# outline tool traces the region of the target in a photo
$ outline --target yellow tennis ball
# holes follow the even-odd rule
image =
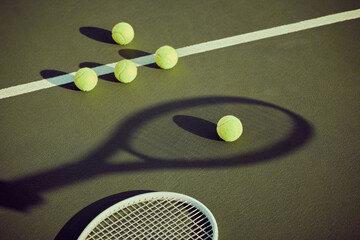
[[[165,46],[160,47],[155,53],[155,61],[157,65],[161,68],[166,69],[170,69],[174,67],[177,64],[178,60],[178,55],[176,51],[173,47],[165,45]]]
[[[98,81],[98,77],[95,71],[90,68],[85,67],[78,70],[75,75],[74,80],[75,85],[81,90],[84,91],[90,91],[96,87]]]
[[[227,142],[232,142],[236,140],[241,136],[243,131],[243,127],[241,121],[237,118],[236,117],[231,115],[228,115],[223,117],[218,121],[216,130],[220,138]]]
[[[124,59],[126,60],[122,60],[116,64],[114,71],[114,74],[117,79],[121,82],[126,83],[128,83],[132,81],[136,78],[137,74],[137,68],[134,62]]]
[[[115,42],[121,45],[125,45],[129,43],[133,40],[134,36],[134,31],[131,25],[127,23],[123,22],[120,22],[113,27],[112,32],[112,37]]]

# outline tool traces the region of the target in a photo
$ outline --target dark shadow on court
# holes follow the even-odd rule
[[[221,141],[221,140],[216,131],[216,124],[207,120],[192,116],[181,115],[177,115],[173,117],[173,121],[180,127],[185,130],[191,133],[204,138],[214,140]]]
[[[309,122],[295,113],[279,106],[258,100],[240,97],[214,96],[212,97],[200,97],[174,101],[154,106],[134,114],[126,119],[112,134],[108,139],[101,144],[88,155],[69,164],[48,170],[9,180],[2,180],[0,184],[0,206],[25,212],[35,205],[45,203],[41,195],[45,192],[76,183],[102,175],[138,171],[148,171],[162,169],[197,169],[226,168],[254,164],[275,159],[290,153],[306,144],[313,136],[314,130]],[[138,152],[143,150],[134,149],[131,142],[136,135],[137,130],[149,122],[162,116],[170,113],[190,108],[197,108],[217,104],[239,104],[253,109],[257,107],[266,108],[268,116],[278,112],[287,116],[291,124],[282,137],[258,149],[242,152],[236,155],[226,155],[227,157],[199,159],[194,155],[194,159],[182,158],[182,154],[174,160],[172,155],[160,158],[149,152]],[[177,116],[174,120],[180,127],[200,136],[199,141],[205,137],[212,138],[214,132],[208,130],[216,125],[195,117]],[[107,163],[107,160],[120,151],[124,151],[139,158],[143,162],[127,162],[122,160],[118,163]],[[263,111],[257,113],[250,110],[251,119],[261,119],[265,117]],[[206,132],[189,127],[190,123],[195,124]],[[166,140],[160,143],[165,147],[172,148]],[[265,128],[269,127],[275,123],[261,120],[266,124]],[[281,132],[282,128],[282,122],[276,122]],[[237,150],[236,144],[227,144],[226,147],[234,146]],[[222,142],[212,142],[218,144]]]
[[[79,91],[79,90],[75,85],[73,81],[73,76],[65,72],[59,71],[58,70],[46,69],[47,70],[42,70],[40,73],[43,78],[52,83],[60,87],[70,90]],[[64,84],[61,82],[65,80],[68,81],[72,81]]]
[[[119,51],[119,55],[126,59],[132,60],[133,59],[141,58],[145,60],[146,58],[151,56],[153,54],[144,51],[133,49],[122,49],[120,50]],[[143,66],[156,69],[161,69],[157,64],[153,62],[147,64],[146,61],[139,61],[139,60],[135,63],[139,63]],[[142,63],[144,62],[144,64]]]
[[[99,214],[111,206],[121,201],[134,196],[145,193],[154,192],[149,190],[138,190],[132,191],[124,192],[106,197],[95,202],[84,208],[73,216],[64,226],[57,235],[54,240],[76,240],[88,224]]]
[[[103,64],[92,62],[83,62],[79,64],[79,68],[83,68],[85,67],[89,68],[93,68],[101,66],[103,66]]]
[[[80,33],[86,36],[87,37],[100,42],[117,45],[117,44],[112,38],[112,32],[108,30],[96,27],[86,26],[79,28]]]
[[[119,82],[116,78],[113,72],[107,74],[105,74],[98,76],[98,78],[107,81],[116,83],[120,83]],[[84,62],[79,64],[79,68],[87,67],[89,68],[93,68],[103,66],[105,65],[103,64],[92,62]]]
[[[144,51],[132,49],[122,49],[118,51],[120,56],[121,56],[126,59],[130,59],[142,57],[149,55],[151,55],[152,54]]]

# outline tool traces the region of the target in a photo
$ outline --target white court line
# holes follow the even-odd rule
[[[179,57],[182,57],[204,52],[250,42],[254,41],[301,31],[322,26],[360,18],[360,9],[334,14],[312,19],[262,30],[221,39],[202,43],[189,46],[177,49]],[[55,77],[36,81],[11,87],[2,89],[0,89],[0,99],[6,98],[32,92],[39,90],[61,85],[72,82],[75,72]],[[93,68],[99,76],[112,73],[117,62],[95,67]],[[138,66],[142,66],[155,63],[154,55],[149,55],[132,59]]]

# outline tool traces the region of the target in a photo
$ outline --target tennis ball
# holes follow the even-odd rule
[[[134,31],[131,25],[127,23],[123,22],[120,22],[113,27],[112,32],[112,37],[115,42],[121,45],[125,45],[129,43],[133,40],[134,36]]]
[[[137,75],[137,69],[136,65],[132,61],[124,59],[117,63],[114,70],[114,74],[117,79],[121,82],[126,83],[128,83],[134,80]]]
[[[178,55],[176,51],[173,47],[165,45],[165,46],[160,47],[155,53],[155,61],[157,65],[161,68],[166,69],[170,69],[174,67],[177,63],[178,59]]]
[[[80,69],[76,72],[76,73],[74,77],[74,81],[75,85],[81,90],[84,91],[90,91],[96,87],[98,81],[98,77],[95,71],[89,68],[85,67]]]
[[[227,142],[232,142],[238,139],[241,135],[243,131],[243,127],[241,121],[237,118],[236,117],[231,115],[228,115],[223,117],[218,121],[216,130],[220,138]]]

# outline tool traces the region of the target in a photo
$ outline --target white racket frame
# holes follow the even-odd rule
[[[214,216],[208,208],[203,204],[197,200],[193,198],[183,194],[172,192],[148,192],[150,193],[145,193],[134,196],[121,201],[113,205],[106,209],[94,218],[86,227],[83,231],[78,238],[78,240],[85,240],[88,235],[97,225],[105,219],[110,216],[114,213],[135,203],[148,200],[155,199],[166,198],[179,200],[184,202],[190,204],[195,207],[199,210],[208,218],[213,230],[213,240],[218,240],[218,230],[217,223]]]

